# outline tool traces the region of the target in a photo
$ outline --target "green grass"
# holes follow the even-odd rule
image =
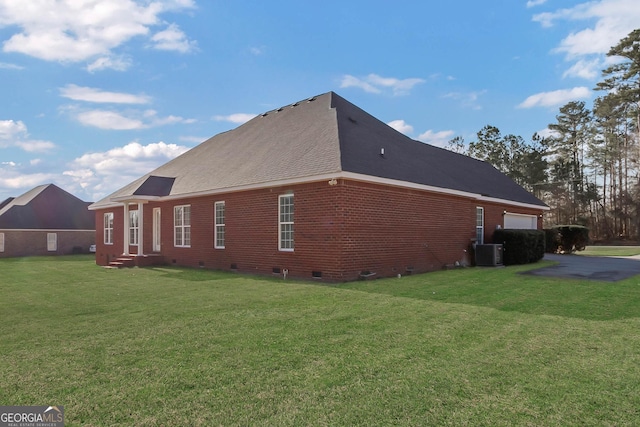
[[[580,251],[576,252],[577,255],[594,256],[629,256],[640,255],[640,246],[587,246],[584,251]]]
[[[169,268],[106,270],[95,266],[89,257],[0,259],[0,405],[65,405],[66,426],[108,426],[119,425],[164,426],[259,425],[272,426],[325,425],[568,426],[638,425],[640,412],[640,277],[614,283],[546,279],[518,273],[532,267],[452,270],[408,277],[333,285],[267,279],[200,270]]]

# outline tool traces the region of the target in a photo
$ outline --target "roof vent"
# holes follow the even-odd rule
[[[291,108],[293,108],[299,105],[299,102],[297,102],[293,104],[292,103]]]
[[[307,101],[307,102],[311,102],[316,100],[316,97],[310,97],[312,98],[308,98]]]
[[[261,117],[266,117],[268,114],[268,112],[264,112],[266,113],[261,114]]]
[[[383,148],[381,148],[380,152],[380,156],[383,157],[384,157],[385,153],[385,149]]]
[[[275,111],[277,112],[279,112],[283,111],[283,107],[279,108]]]
[[[355,124],[357,124],[357,120],[356,120],[353,118],[349,116],[348,119],[351,122]]]

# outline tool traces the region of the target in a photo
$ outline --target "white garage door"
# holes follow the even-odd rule
[[[537,217],[534,215],[528,215],[507,213],[504,216],[504,229],[537,229]]]

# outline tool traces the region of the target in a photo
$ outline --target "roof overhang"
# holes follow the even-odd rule
[[[549,206],[532,204],[509,200],[489,197],[481,194],[403,181],[350,172],[339,171],[335,173],[318,175],[260,183],[213,189],[205,191],[185,193],[163,196],[142,196],[130,195],[111,198],[109,203],[95,203],[89,206],[89,210],[105,209],[123,206],[124,203],[146,203],[151,201],[160,202],[190,198],[195,198],[227,193],[295,185],[324,181],[328,182],[334,179],[343,179],[418,190],[466,198],[481,201],[546,211],[550,210]]]
[[[115,202],[126,203],[147,203],[151,201],[157,201],[163,198],[159,196],[142,196],[132,195],[130,196],[123,196],[110,199]]]

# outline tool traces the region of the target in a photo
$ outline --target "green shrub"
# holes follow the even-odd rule
[[[544,257],[545,247],[545,233],[540,230],[503,229],[495,230],[493,237],[493,243],[503,244],[503,264],[510,265],[534,263],[540,260]]]
[[[558,249],[561,243],[561,234],[559,230],[555,228],[549,229],[544,229],[545,235],[545,251],[548,253],[554,253],[558,252]]]
[[[578,225],[558,225],[551,228],[558,230],[561,236],[560,239],[560,244],[558,250],[564,253],[570,253],[584,250],[589,241],[589,229],[586,227]]]

